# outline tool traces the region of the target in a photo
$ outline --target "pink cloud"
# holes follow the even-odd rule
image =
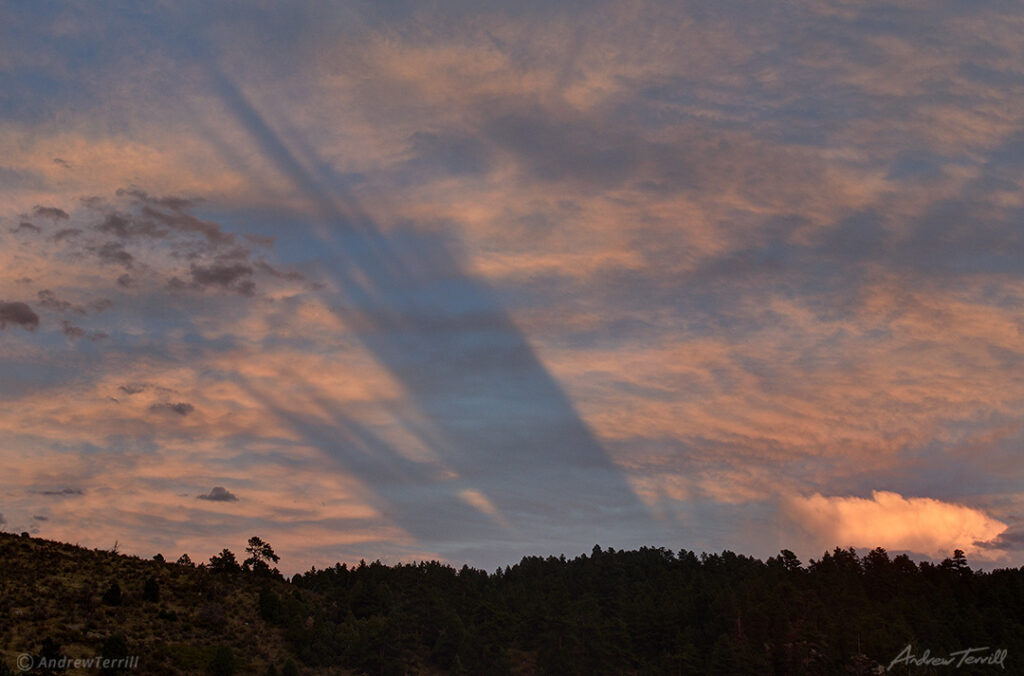
[[[985,558],[999,558],[1004,552],[985,549],[979,543],[991,542],[1008,528],[1006,524],[991,517],[981,510],[959,504],[921,497],[906,498],[895,492],[873,490],[871,499],[857,497],[827,496],[816,493],[808,497],[793,497],[784,506],[791,517],[817,538],[821,546],[881,547],[892,550],[906,550],[938,558],[948,556],[956,549]]]

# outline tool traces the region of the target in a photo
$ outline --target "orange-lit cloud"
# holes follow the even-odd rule
[[[907,551],[939,558],[951,555],[954,549],[961,549],[969,555],[982,553],[984,558],[998,558],[1006,552],[986,550],[980,545],[993,542],[1008,526],[978,509],[929,498],[915,497],[905,498],[897,493],[886,491],[873,491],[871,498],[814,495],[789,499],[786,504],[789,514],[804,528],[816,536],[823,546],[835,545],[868,548],[882,547],[890,550]]]
[[[789,505],[824,547],[860,543],[949,555],[935,527],[917,539],[878,526],[883,503],[906,522],[958,516],[977,541],[1021,514],[1019,446],[1024,436],[1024,280],[1021,275],[1024,135],[1020,12],[1009,6],[884,10],[876,4],[789,3],[782,9],[722,2],[699,12],[675,3],[642,1],[432,12],[412,5],[255,12],[225,23],[206,7],[161,8],[148,19],[82,6],[55,12],[26,5],[0,62],[13,94],[0,105],[0,299],[28,322],[0,329],[1,509],[9,526],[48,513],[43,532],[70,537],[77,530],[138,547],[219,551],[218,537],[246,538],[254,526],[283,553],[320,565],[328,556],[470,555],[488,563],[526,547],[592,547],[566,517],[538,519],[536,514],[584,514],[585,472],[629,489],[637,501],[595,506],[588,533],[683,546],[699,532],[705,546],[771,554],[799,530],[773,511],[780,495],[814,495]],[[581,464],[548,416],[554,410],[589,451]],[[193,497],[219,484],[239,496],[239,503],[206,503]],[[880,484],[916,498],[825,498],[868,492]],[[615,520],[641,503],[650,512],[642,530]],[[446,533],[477,517],[481,529],[461,543]],[[202,522],[195,533],[167,514],[178,509]],[[890,539],[874,543],[856,524],[867,524]]]

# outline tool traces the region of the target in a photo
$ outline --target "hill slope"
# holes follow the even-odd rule
[[[154,561],[0,533],[0,654],[12,666],[19,654],[79,657],[137,655],[136,674],[394,674],[417,673],[515,674],[693,674],[729,676],[744,674],[799,675],[887,673],[945,673],[918,662],[927,649],[933,659],[980,647],[972,656],[988,662],[960,665],[957,674],[1024,673],[1024,569],[973,572],[960,552],[939,564],[921,563],[877,549],[864,556],[838,548],[805,566],[788,551],[763,561],[729,552],[708,555],[649,548],[632,551],[601,550],[571,559],[530,557],[493,573],[429,562],[387,566],[377,563],[314,569],[287,582],[266,568],[261,573],[240,569],[232,556],[216,557],[205,567]]]
[[[281,593],[302,593],[282,581],[243,575],[217,575],[203,568],[136,558],[44,540],[0,533],[0,652],[12,667],[21,652],[38,656],[46,651],[70,657],[89,657],[101,654],[111,637],[123,636],[126,654],[140,656],[138,673],[155,674],[205,673],[218,648],[230,648],[238,674],[264,673],[270,664],[281,665],[291,656],[282,630],[262,620],[257,608],[260,589],[273,589]],[[122,594],[119,602],[109,593],[115,583]],[[144,596],[148,579],[155,582],[155,598],[151,581],[149,600]]]

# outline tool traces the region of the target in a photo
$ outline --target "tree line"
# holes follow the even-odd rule
[[[765,561],[729,552],[702,554],[656,548],[622,551],[595,547],[590,554],[576,557],[529,557],[491,573],[432,562],[386,565],[379,562],[341,565],[293,576],[291,593],[279,593],[268,587],[259,593],[259,612],[263,619],[283,628],[295,655],[308,666],[342,665],[367,674],[403,674],[433,668],[455,673],[506,674],[522,670],[550,674],[654,673],[711,675],[877,673],[908,647],[936,655],[973,647],[1005,648],[1011,657],[1024,655],[1024,569],[973,571],[960,549],[942,563],[916,563],[903,553],[894,557],[880,547],[861,557],[855,550],[838,548],[805,565],[788,549]],[[895,665],[888,673],[941,673],[909,662]],[[992,673],[991,669],[965,667],[958,673]]]

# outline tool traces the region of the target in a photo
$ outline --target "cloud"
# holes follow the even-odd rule
[[[110,336],[104,332],[89,332],[67,320],[62,320],[62,333],[73,340],[84,338],[94,342],[106,339]]]
[[[17,227],[11,229],[11,232],[15,233],[26,232],[31,232],[36,233],[41,232],[41,229],[37,226],[30,222],[25,221],[21,221]]]
[[[243,295],[250,296],[254,293],[255,285],[251,278],[253,274],[253,268],[247,264],[237,263],[229,265],[213,264],[208,266],[192,265],[190,269],[193,287],[203,289],[210,287],[217,287],[238,292]]]
[[[69,214],[57,207],[44,207],[36,205],[33,210],[33,216],[48,218],[54,220],[69,220]]]
[[[83,491],[80,489],[65,487],[65,488],[53,490],[47,490],[37,491],[39,495],[54,496],[83,495]]]
[[[827,548],[833,546],[867,548],[883,547],[887,549],[909,551],[935,557],[947,556],[956,548],[969,553],[982,551],[978,543],[993,543],[1007,528],[1006,524],[977,509],[929,498],[916,497],[906,498],[897,493],[885,491],[873,491],[871,499],[854,497],[826,496],[817,493],[807,497],[790,498],[785,504],[788,514],[806,530],[817,537],[821,545]]]
[[[487,148],[480,140],[472,137],[453,134],[417,131],[409,139],[409,149],[411,156],[406,165],[408,169],[427,177],[473,175],[482,176],[490,170],[490,160]]]
[[[177,403],[161,403],[153,404],[149,409],[153,411],[167,411],[172,412],[183,417],[187,416],[194,411],[194,407],[192,404],[184,402],[179,402]]]
[[[35,330],[39,324],[39,316],[26,304],[22,302],[6,302],[0,301],[0,329],[6,328],[8,324],[19,326],[28,330]]]
[[[187,212],[196,204],[196,200],[173,196],[153,197],[144,191],[136,188],[117,190],[117,196],[130,196],[141,208],[140,213],[146,220],[140,222],[136,220],[123,220],[120,226],[123,233],[128,234],[130,226],[138,230],[145,230],[147,235],[161,237],[165,235],[155,229],[155,222],[183,233],[199,233],[210,243],[216,245],[228,245],[234,242],[234,234],[223,232],[217,223],[202,220]]]
[[[130,269],[133,267],[134,256],[123,249],[124,245],[118,242],[108,242],[97,247],[91,247],[103,262],[121,265]]]
[[[1024,550],[1024,529],[1011,532],[1005,532],[989,543],[985,543],[996,549],[1020,550]]]
[[[423,9],[389,13],[386,30],[352,10],[337,41],[331,12],[299,12],[283,33],[253,16],[215,30],[224,94],[194,49],[163,50],[160,36],[111,52],[89,47],[113,43],[87,29],[69,39],[48,34],[52,21],[31,21],[9,50],[17,94],[0,136],[5,141],[0,288],[26,276],[38,281],[16,296],[31,302],[56,340],[4,344],[4,467],[49,447],[49,461],[22,485],[53,485],[49,467],[108,448],[152,448],[146,471],[184,493],[194,476],[225,476],[225,464],[265,475],[269,487],[311,443],[345,459],[369,492],[386,493],[393,462],[338,449],[334,411],[393,453],[427,463],[458,448],[431,434],[449,425],[465,441],[466,463],[497,450],[543,447],[544,406],[514,394],[521,377],[497,378],[510,333],[475,309],[465,281],[422,259],[433,248],[391,237],[398,227],[449,234],[473,277],[483,279],[620,470],[670,519],[705,501],[716,549],[756,521],[753,506],[780,494],[867,495],[875,485],[952,504],[965,484],[991,517],[1003,521],[1020,508],[991,497],[1017,490],[1022,387],[1021,179],[1019,9],[1008,6],[887,12],[832,3],[794,4],[781,14],[726,2],[701,12],[678,4],[643,0],[587,13],[526,9],[434,17]],[[125,342],[89,351],[60,340],[60,312],[95,311],[91,298],[115,299],[107,319]],[[132,505],[93,479],[96,512],[148,542],[154,490]],[[503,497],[502,476],[485,469],[449,492],[478,511],[516,517]],[[434,485],[420,483],[379,512],[418,523]],[[151,29],[128,15],[90,16],[79,24],[131,35]],[[308,458],[310,479],[328,496],[347,465]],[[316,436],[291,430],[238,382],[266,392]],[[522,496],[555,513],[559,503],[524,471]],[[120,452],[103,461],[107,486],[133,479]],[[382,530],[390,542],[345,551],[370,558],[405,537]],[[65,217],[31,213],[42,204],[79,205]],[[331,209],[355,203],[355,194],[370,213],[335,218]],[[389,414],[422,405],[420,428]],[[379,222],[381,238],[359,243],[356,229]],[[293,267],[325,283],[313,298]],[[217,544],[231,528],[210,522],[203,536]],[[454,355],[472,353],[472,368],[447,370]],[[117,389],[128,377],[148,384],[145,394]],[[1019,537],[1013,527],[991,542],[1006,550]],[[173,33],[181,20],[157,12],[153,18]],[[426,548],[451,519],[422,531]],[[53,514],[69,531],[87,517]],[[252,58],[273,39],[274,63]],[[183,421],[179,397],[202,410]],[[757,538],[727,545],[749,552]],[[54,98],[49,78],[68,85]],[[262,437],[240,452],[246,434]],[[246,485],[248,505],[261,487]]]
[[[126,384],[120,386],[119,389],[126,394],[133,395],[144,391],[145,386],[140,384]]]
[[[239,498],[234,494],[220,486],[216,486],[207,494],[201,494],[196,498],[210,501],[229,502],[238,501]]]
[[[2,527],[7,523],[6,519],[2,513],[0,513],[0,527]]]
[[[53,236],[53,240],[57,242],[64,241],[62,240],[73,238],[81,234],[82,230],[77,228],[68,228],[57,231]]]
[[[42,515],[34,515],[31,517],[35,520],[40,521],[46,521],[50,520],[46,516]]]
[[[80,327],[77,326],[66,320],[62,320],[62,331],[65,336],[74,339],[85,337],[86,331]]]
[[[85,314],[86,312],[84,308],[68,301],[60,299],[49,289],[45,289],[38,292],[39,304],[43,307],[61,312],[73,312],[77,314]]]
[[[151,220],[141,220],[136,218],[131,214],[113,212],[106,215],[103,221],[93,227],[98,231],[124,239],[143,238],[162,239],[168,234],[168,230],[160,227]]]

